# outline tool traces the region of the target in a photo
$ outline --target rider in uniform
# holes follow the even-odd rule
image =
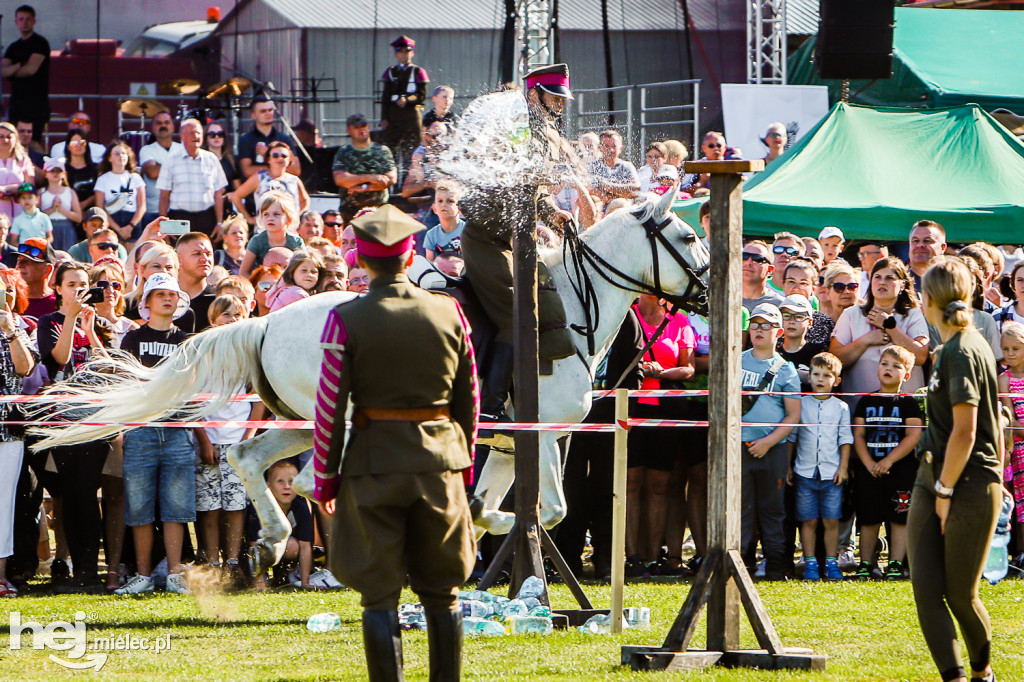
[[[473,287],[487,314],[498,329],[482,380],[481,417],[484,421],[508,421],[504,408],[511,386],[515,352],[513,346],[513,274],[512,235],[514,229],[528,229],[535,210],[537,219],[560,229],[574,216],[567,211],[559,209],[548,189],[548,182],[553,184],[559,173],[568,173],[579,167],[576,155],[569,144],[562,138],[555,125],[572,95],[569,86],[569,73],[566,63],[537,68],[526,75],[525,81],[531,133],[529,140],[537,154],[542,155],[545,172],[538,177],[524,178],[523,184],[511,190],[487,195],[472,193],[459,204],[466,219],[461,246],[467,271]],[[541,359],[558,360],[573,353],[572,341],[566,328],[564,310],[543,263],[538,261],[539,337]]]
[[[329,315],[321,340],[324,356],[316,406],[315,437],[315,497],[334,517],[329,565],[342,581],[361,594],[363,632],[370,681],[402,680],[402,653],[397,606],[406,575],[425,608],[430,656],[430,680],[459,680],[462,642],[462,615],[456,604],[457,588],[467,579],[475,562],[475,544],[461,470],[470,468],[478,411],[475,362],[467,323],[458,304],[447,295],[429,292],[411,284],[405,272],[413,257],[413,235],[425,227],[391,205],[352,221],[361,265],[371,274],[369,293],[335,307]],[[352,402],[352,429],[346,444],[345,413]]]

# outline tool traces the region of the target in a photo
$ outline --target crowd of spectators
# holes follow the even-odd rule
[[[313,210],[311,176],[304,154],[322,144],[312,121],[299,121],[293,138],[276,125],[276,104],[262,95],[251,101],[252,129],[233,148],[224,123],[158,114],[151,121],[152,140],[138,151],[120,140],[96,143],[87,112],[73,112],[67,136],[46,153],[39,144],[33,110],[0,124],[0,295],[0,389],[4,395],[31,394],[73,375],[88,360],[121,352],[153,366],[190,335],[273,311],[327,291],[366,292],[370,281],[359,263],[350,220],[392,202],[425,223],[410,276],[427,287],[461,276],[462,188],[439,172],[437,160],[457,122],[451,86],[428,89],[428,74],[411,62],[415,42],[404,36],[394,43],[399,65],[388,70],[383,139],[360,112],[345,120],[349,143],[336,150],[327,184],[339,197],[329,210]],[[913,480],[913,456],[923,419],[917,400],[905,395],[925,386],[939,336],[921,315],[919,293],[923,272],[944,258],[959,258],[977,278],[974,318],[1003,365],[1002,389],[1019,393],[1024,386],[1024,256],[1015,245],[970,244],[954,250],[937,222],[922,220],[910,227],[906,246],[866,240],[848,244],[841,228],[826,225],[816,239],[782,231],[770,242],[752,238],[742,249],[743,388],[778,392],[746,404],[743,430],[743,556],[768,578],[842,579],[843,570],[860,578],[903,579],[906,575],[906,516]],[[225,450],[257,432],[248,428],[138,429],[116,438],[31,455],[16,427],[0,424],[0,596],[15,596],[46,557],[57,590],[144,592],[161,582],[171,592],[187,592],[181,565],[194,561],[222,567],[234,581],[265,587],[277,580],[305,588],[337,583],[314,563],[330,540],[322,512],[294,496],[295,462],[272,467],[267,483],[294,526],[286,557],[295,567],[276,576],[246,576],[239,555],[260,527]],[[707,428],[632,430],[627,481],[627,569],[629,576],[680,575],[695,570],[707,550]],[[584,230],[612,211],[669,191],[683,198],[708,194],[708,177],[681,172],[689,150],[675,139],[648,143],[640,170],[622,157],[624,140],[617,130],[585,132],[574,144],[579,164],[549,190]],[[624,376],[626,388],[707,388],[711,337],[706,317],[672,311],[654,296],[640,295],[612,345],[601,381]],[[588,533],[596,576],[611,574],[611,441],[600,434],[578,435],[570,442],[564,474],[569,513],[555,538],[573,569],[582,571]],[[1004,399],[1014,416],[1011,461],[1005,477],[1018,502],[1014,561],[1024,564],[1024,399]],[[637,416],[707,420],[706,398],[643,398],[631,410]],[[743,155],[712,130],[702,139],[701,158],[715,161]],[[232,403],[216,420],[261,419],[268,413],[260,403]],[[788,137],[784,125],[771,124],[764,139],[769,164],[783,153]],[[628,364],[667,318],[664,330],[638,364]],[[14,404],[0,401],[0,420],[18,421]],[[590,419],[608,421],[608,405],[598,400]],[[706,244],[710,208],[704,204],[699,221]],[[38,539],[51,523],[57,547]],[[558,242],[559,234],[543,229],[545,243]],[[101,545],[108,573],[98,575]],[[860,561],[852,556],[859,531]],[[803,559],[795,563],[798,533]]]

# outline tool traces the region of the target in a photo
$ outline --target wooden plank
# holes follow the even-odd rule
[[[605,615],[611,612],[607,609],[584,609],[553,609],[551,613],[563,616],[568,619],[568,624],[573,627],[577,627],[585,624],[587,620],[596,615]]]
[[[515,401],[515,417],[522,422],[535,423],[539,421],[538,373],[537,270],[536,219],[532,211],[518,218],[522,221],[513,229],[514,289],[514,319],[513,342],[517,350],[514,371]],[[515,432],[515,509],[518,531],[515,536],[515,555],[509,593],[510,597],[517,594],[523,581],[531,575],[545,580],[539,530],[539,432]],[[547,588],[539,599],[543,604],[549,604]]]
[[[543,526],[539,526],[542,548],[554,564],[558,572],[581,608],[591,610],[593,607],[576,577],[560,552],[557,546]]]
[[[623,646],[622,651],[622,664],[631,666],[634,671],[687,671],[700,670],[717,664],[723,656],[723,652],[698,650],[692,650],[681,652],[676,652],[648,647],[635,647]]]
[[[823,655],[793,654],[788,653],[778,654],[772,654],[763,650],[742,650],[738,651],[726,651],[717,664],[729,668],[756,668],[766,670],[808,670],[821,672],[826,670],[827,657]]]
[[[688,161],[684,163],[684,169],[686,173],[715,174],[734,174],[763,171],[765,167],[764,159],[752,159],[750,160],[733,160],[711,161],[706,160],[694,161]]]
[[[758,594],[755,586],[743,562],[741,554],[736,550],[728,550],[725,557],[728,572],[732,575],[739,592],[741,601],[759,645],[772,654],[784,654],[784,647]]]
[[[504,564],[513,550],[515,537],[518,528],[514,525],[509,534],[506,536],[478,584],[477,589],[482,590],[487,590],[495,584],[498,576]]]
[[[611,585],[611,613],[622,613],[624,601],[624,581],[627,481],[628,453],[627,449],[628,431],[624,426],[628,417],[628,389],[618,388],[615,392],[615,406],[614,410],[616,427],[614,433],[613,470],[613,499]],[[613,619],[612,626],[612,633],[621,633],[621,622]]]
[[[741,317],[738,313],[742,304],[741,286],[742,270],[741,252],[742,232],[742,177],[734,173],[713,175],[711,180],[710,281],[723,285],[709,287],[711,353],[709,361],[709,411],[712,417],[709,429],[708,498],[708,545],[722,550],[739,549],[740,539],[741,455],[740,451],[741,393]],[[712,587],[708,605],[708,649],[724,651],[739,648],[739,595],[728,571],[722,571]]]
[[[701,612],[707,603],[709,595],[709,586],[723,574],[722,553],[719,548],[711,548],[701,566],[678,614],[666,637],[662,648],[669,651],[679,652],[686,650],[696,628]]]

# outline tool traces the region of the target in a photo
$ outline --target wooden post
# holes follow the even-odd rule
[[[537,305],[537,267],[536,220],[531,211],[513,231],[514,282],[514,315],[515,323],[513,341],[516,351],[514,374],[516,421],[536,424],[539,420],[539,371]],[[516,431],[515,436],[515,502],[516,524],[514,545],[515,555],[510,583],[510,596],[517,595],[523,580],[532,575],[545,580],[539,529],[539,433],[534,431]],[[547,589],[539,600],[548,604]]]
[[[628,431],[626,427],[628,416],[628,390],[620,388],[615,391],[615,408],[614,417],[615,421],[613,467],[613,506],[611,584],[611,603],[610,608],[612,633],[621,633],[622,627],[625,552],[627,449]]]
[[[631,646],[622,647],[622,662],[636,669],[697,669],[712,665],[774,669],[803,669],[824,670],[826,657],[813,655],[809,650],[784,649],[740,557],[741,471],[741,363],[742,173],[764,170],[764,160],[746,161],[706,161],[685,163],[687,173],[710,173],[711,202],[709,316],[711,351],[709,367],[709,391],[708,552],[678,615],[661,647]],[[742,605],[762,650],[740,651],[739,618]],[[687,650],[701,612],[707,607],[707,650]]]

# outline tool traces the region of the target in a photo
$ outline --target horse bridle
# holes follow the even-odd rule
[[[572,330],[587,337],[589,355],[595,355],[595,330],[599,324],[600,306],[586,268],[588,264],[604,279],[615,287],[628,291],[650,294],[664,299],[678,309],[694,313],[707,313],[707,285],[700,277],[709,270],[710,264],[694,269],[665,236],[664,229],[673,222],[674,216],[670,214],[659,223],[652,215],[641,223],[651,248],[653,265],[654,285],[650,285],[621,271],[581,240],[575,222],[570,223],[565,230],[563,245],[563,259],[568,273],[568,264],[564,257],[564,251],[568,250],[571,255],[575,277],[568,277],[585,313],[585,325],[569,325]],[[690,278],[687,287],[681,296],[667,293],[661,285],[658,247],[659,243]],[[635,211],[631,213],[639,221],[643,215],[643,211]]]

